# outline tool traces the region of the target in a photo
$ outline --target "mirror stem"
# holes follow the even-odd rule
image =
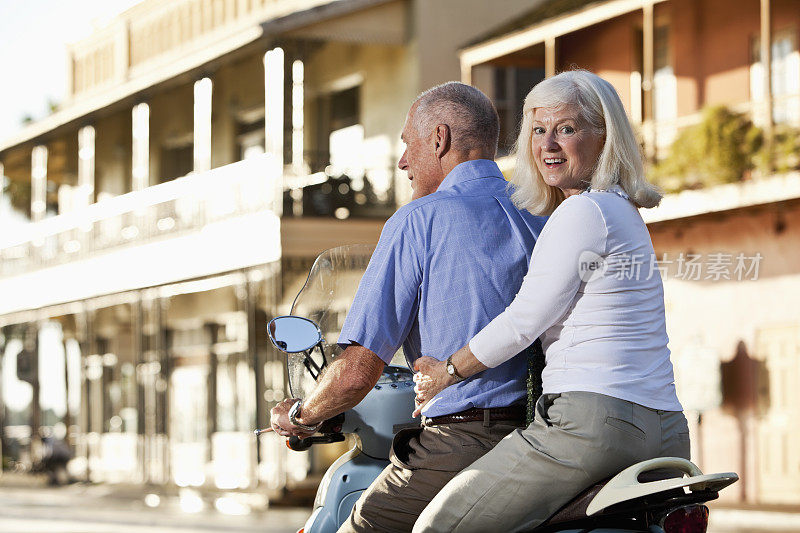
[[[327,360],[322,342],[322,340],[321,340],[316,344],[319,349],[322,355],[322,364],[320,368],[323,369],[327,366]]]
[[[315,381],[321,372],[322,368],[316,364],[313,360],[311,356],[312,350],[306,350],[304,353],[305,356],[304,361],[307,367],[312,374],[312,378],[313,376]],[[313,375],[314,374],[309,367],[309,363],[316,371],[316,376]],[[324,360],[324,351],[323,353],[323,362]],[[324,363],[323,366],[324,368]]]
[[[305,366],[309,373],[315,381],[317,380],[319,373],[319,371],[317,371],[316,376],[314,371],[311,367],[308,356],[306,355],[303,360],[304,366]],[[313,366],[316,368],[316,365]]]

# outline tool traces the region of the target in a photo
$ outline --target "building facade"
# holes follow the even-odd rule
[[[795,0],[536,0],[184,0],[169,2],[146,0],[69,50],[70,96],[60,110],[0,143],[0,169],[7,182],[0,203],[0,334],[3,456],[7,467],[29,467],[41,453],[41,435],[63,435],[75,451],[75,474],[94,480],[277,489],[295,485],[329,462],[336,449],[327,446],[316,455],[288,453],[280,440],[265,434],[256,445],[250,430],[266,423],[268,409],[287,394],[283,358],[268,343],[264,326],[270,317],[286,313],[315,256],[324,249],[347,243],[374,243],[387,216],[411,197],[405,174],[395,170],[406,109],[420,91],[453,78],[474,84],[493,98],[501,118],[501,169],[513,172],[511,152],[524,96],[536,82],[561,70],[585,67],[616,86],[651,162],[666,158],[677,135],[702,119],[702,109],[719,104],[743,113],[765,131],[800,126],[800,4]],[[800,434],[790,424],[800,413],[800,316],[794,304],[800,292],[800,258],[794,250],[800,218],[800,173],[760,172],[740,182],[667,196],[658,209],[643,211],[660,263],[652,265],[664,279],[670,341],[680,397],[692,423],[693,457],[705,471],[739,471],[743,481],[723,492],[723,500],[761,504],[800,503]]]

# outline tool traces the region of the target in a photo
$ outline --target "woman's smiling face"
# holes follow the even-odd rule
[[[588,186],[604,143],[604,136],[596,132],[580,115],[580,108],[575,103],[551,108],[535,108],[534,115],[532,137],[532,152],[535,163],[546,184],[561,189],[565,197],[585,191]]]

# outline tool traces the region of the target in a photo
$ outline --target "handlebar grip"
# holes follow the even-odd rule
[[[312,437],[308,437],[302,439],[296,436],[293,436],[288,438],[286,443],[287,447],[295,451],[299,452],[308,450],[313,444]]]
[[[301,439],[301,438],[294,436],[290,437],[286,442],[287,446],[294,451],[298,451],[299,452],[308,450],[313,444],[324,444],[336,442],[341,442],[345,440],[344,434],[338,433],[332,433],[320,436],[312,436]]]

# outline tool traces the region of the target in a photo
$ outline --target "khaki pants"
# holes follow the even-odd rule
[[[634,403],[599,394],[584,392],[542,395],[537,403],[534,422],[527,428],[514,431],[492,450],[456,476],[444,487],[425,509],[414,526],[413,532],[462,532],[515,531],[537,527],[582,490],[638,462],[661,456],[689,457],[688,425],[682,412],[653,410]]]
[[[391,463],[371,485],[356,503],[350,517],[339,529],[339,533],[362,532],[409,532],[420,513],[445,484],[459,472],[489,451],[508,434],[523,425],[502,421],[498,422],[468,422],[402,430],[396,435],[392,446]]]

